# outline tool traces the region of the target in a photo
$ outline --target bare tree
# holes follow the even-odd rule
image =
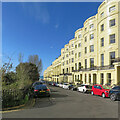
[[[13,63],[11,62],[11,58],[9,56],[8,59],[10,61],[3,63],[5,64],[3,64],[1,69],[3,73],[9,72],[12,68],[13,67]]]
[[[38,68],[39,74],[41,74],[43,68],[42,61],[43,60],[39,59],[38,55],[30,55],[28,58],[29,63],[31,63],[35,64]]]
[[[9,61],[4,63],[1,68],[0,70],[1,74],[0,74],[3,81],[3,77],[6,73],[10,72],[13,67],[13,63],[11,62],[11,58],[9,56],[8,59]]]
[[[18,59],[19,63],[22,63],[23,61],[23,57],[25,56],[21,53],[19,53],[19,55]]]

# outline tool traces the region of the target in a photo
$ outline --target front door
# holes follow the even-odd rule
[[[97,82],[96,78],[97,78],[95,73],[94,75],[93,73],[93,85],[97,83],[96,80]]]
[[[97,95],[101,95],[102,90],[101,86],[97,86]]]

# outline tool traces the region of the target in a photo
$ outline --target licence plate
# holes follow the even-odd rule
[[[42,92],[46,92],[44,91],[39,91]]]

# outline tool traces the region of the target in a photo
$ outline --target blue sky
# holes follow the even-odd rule
[[[47,67],[51,65],[51,64],[60,54],[61,48],[63,48],[65,44],[67,44],[73,37],[74,39],[74,32],[78,29],[82,27],[84,22],[87,18],[96,14],[97,13],[97,9],[101,3],[97,2],[84,2],[74,3],[69,2],[65,3],[66,2],[56,3],[39,3],[41,2],[25,3],[26,2],[16,3],[12,2],[10,3],[3,3],[2,10],[2,45],[3,63],[8,61],[8,57],[11,57],[14,64],[14,67],[18,65],[19,64],[18,59],[19,53],[21,53],[24,55],[23,60],[25,63],[28,59],[28,56],[37,54],[42,59],[43,65],[43,72]]]

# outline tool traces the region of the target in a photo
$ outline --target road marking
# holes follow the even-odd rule
[[[18,110],[14,110],[4,111],[0,111],[0,113],[5,113],[18,111],[23,110],[25,109],[16,109]]]
[[[50,99],[54,99],[56,98],[52,98]]]

